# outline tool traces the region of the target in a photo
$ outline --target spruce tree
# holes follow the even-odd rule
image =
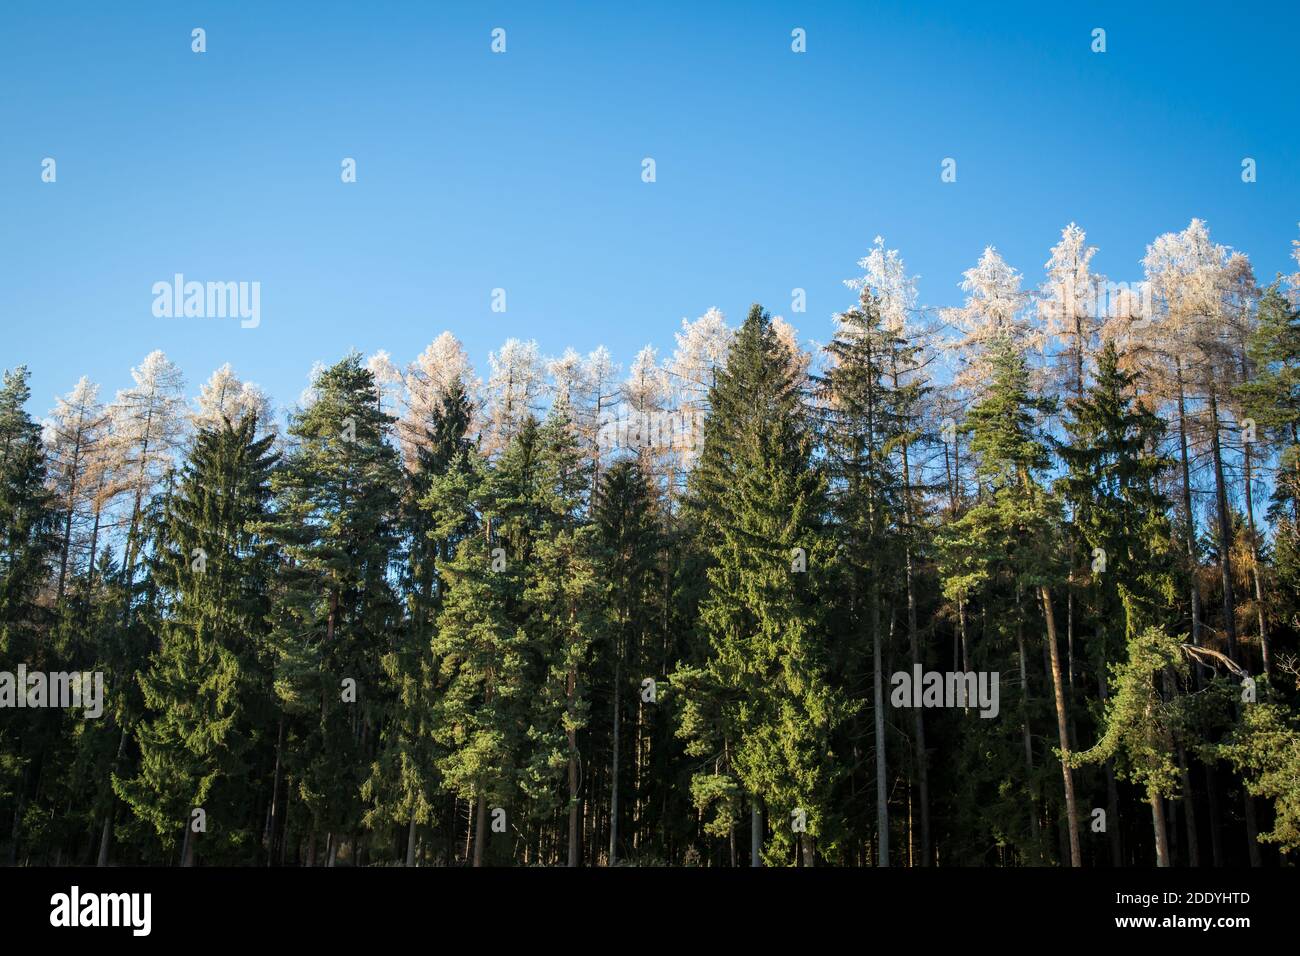
[[[510,441],[493,473],[484,464],[440,483],[425,503],[436,511],[441,527],[457,526],[472,515],[479,523],[474,533],[464,538],[451,556],[438,561],[437,573],[446,583],[446,595],[437,619],[433,648],[438,661],[439,692],[433,717],[434,735],[442,751],[436,766],[446,788],[472,806],[473,866],[481,866],[485,860],[488,810],[503,812],[507,827],[526,816],[520,783],[526,769],[528,712],[535,687],[523,603],[526,569],[531,559],[537,523],[532,504],[539,442],[537,421],[528,415]]]
[[[253,770],[271,710],[266,618],[275,551],[265,535],[273,457],[270,437],[257,439],[257,417],[249,414],[237,423],[201,429],[196,435],[173,493],[167,498],[165,547],[156,548],[149,570],[163,601],[157,625],[157,648],[139,679],[146,713],[134,730],[140,753],[138,774],[113,779],[114,789],[140,818],[148,822],[168,852],[181,840],[183,865],[192,865],[200,848],[212,861],[249,861],[260,837],[260,821],[249,815],[259,796]],[[201,809],[203,828],[191,815]]]
[[[383,671],[395,694],[392,712],[381,733],[380,749],[361,794],[370,806],[365,819],[370,827],[387,820],[406,827],[405,865],[414,866],[418,826],[433,823],[439,786],[436,770],[438,756],[432,720],[437,683],[437,663],[433,650],[436,618],[445,601],[446,583],[437,572],[436,562],[450,560],[459,542],[474,530],[475,519],[462,502],[469,481],[473,481],[476,454],[468,434],[472,410],[460,378],[451,381],[436,408],[427,408],[424,419],[407,418],[406,434],[414,465],[408,469],[403,508],[407,558],[402,588],[406,601],[406,623],[399,640],[382,658]]]
[[[869,291],[863,291],[859,305],[838,317],[835,336],[826,349],[832,363],[823,383],[828,417],[825,440],[833,485],[833,508],[840,546],[837,556],[846,581],[837,616],[842,632],[836,670],[846,675],[856,695],[859,687],[870,686],[875,761],[877,865],[889,865],[888,775],[885,707],[884,644],[891,627],[893,583],[902,569],[904,504],[901,460],[895,457],[905,437],[907,406],[913,399],[913,388],[895,386],[892,372],[904,357],[905,343],[883,323],[879,304]],[[848,745],[856,748],[867,733],[854,729]]]
[[[662,616],[663,597],[660,568],[664,539],[650,482],[637,459],[615,461],[602,475],[593,515],[601,548],[601,572],[609,605],[609,623],[600,659],[604,664],[602,682],[607,681],[610,767],[608,864],[618,863],[624,831],[620,828],[629,802],[637,801],[640,795],[624,785],[636,781],[630,770],[639,757],[644,701],[642,680],[662,677],[662,671],[654,670],[654,646]]]
[[[325,834],[327,863],[332,864],[344,836],[353,837],[361,827],[360,787],[392,700],[381,663],[401,628],[401,608],[394,589],[393,565],[398,555],[400,458],[388,441],[391,418],[380,410],[375,379],[355,352],[315,377],[315,401],[290,420],[292,447],[271,481],[275,497],[275,534],[286,559],[278,573],[272,614],[277,655],[276,692],[293,720],[286,747],[288,770],[303,816],[308,858],[314,862],[318,836]]]
[[[711,560],[699,624],[704,645],[698,663],[682,668],[672,680],[681,706],[679,731],[696,766],[691,786],[697,808],[710,813],[706,832],[728,837],[746,800],[754,816],[752,858],[756,864],[762,835],[758,816],[767,809],[773,837],[761,853],[768,864],[788,863],[797,841],[811,863],[814,847],[829,857],[836,853],[836,811],[831,796],[837,771],[830,740],[847,709],[834,683],[824,629],[825,581],[833,547],[822,523],[826,515],[825,480],[813,462],[813,434],[789,350],[777,340],[769,315],[755,304],[737,335],[726,365],[710,392],[702,455],[691,481],[691,511],[698,523],[700,539]]]
[[[1055,557],[1060,536],[1059,511],[1039,480],[1050,463],[1049,449],[1041,433],[1041,419],[1056,407],[1053,399],[1032,395],[1029,371],[1023,352],[1006,335],[993,339],[990,358],[992,377],[984,396],[970,411],[962,429],[968,432],[980,487],[978,499],[970,509],[944,529],[942,538],[944,590],[954,599],[978,591],[989,602],[984,612],[996,614],[1016,639],[1022,695],[1027,691],[1026,657],[1023,628],[1031,620],[1024,605],[1037,601],[1044,622],[1060,753],[1069,755],[1068,722],[1050,585],[1061,576]],[[1081,853],[1073,781],[1069,763],[1061,763],[1071,864],[1078,867]],[[1028,779],[1032,779],[1032,735],[1027,708],[1022,716]]]
[[[30,396],[27,368],[23,366],[5,372],[0,390],[0,670],[15,675],[20,664],[34,672],[50,669],[57,663],[48,637],[55,621],[39,595],[46,586],[58,546],[59,513],[47,485],[46,461],[39,428],[24,408]],[[25,808],[34,790],[43,753],[57,737],[61,714],[55,709],[4,710],[0,725],[0,803],[12,813],[10,862],[16,862]],[[25,686],[14,686],[13,694],[27,693]]]
[[[567,826],[567,866],[578,866],[580,847],[580,791],[578,735],[587,725],[589,714],[590,651],[593,640],[604,631],[604,606],[596,576],[596,531],[587,518],[585,497],[590,485],[590,463],[578,441],[569,406],[562,400],[552,411],[539,433],[538,480],[535,489],[541,519],[532,557],[525,569],[526,583],[524,594],[531,615],[527,627],[528,649],[538,658],[529,729],[530,754],[522,786],[537,804],[534,812],[545,812],[555,791],[555,775],[563,772]]]

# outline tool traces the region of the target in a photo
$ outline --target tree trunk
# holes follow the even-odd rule
[[[1108,758],[1103,765],[1107,788],[1107,833],[1112,867],[1121,867],[1123,862],[1118,790],[1114,769],[1113,758]],[[1108,686],[1107,663],[1103,659],[1098,675],[1100,699],[1104,708],[1108,698]]]
[[[886,868],[889,864],[889,822],[887,798],[887,759],[885,735],[881,629],[879,599],[879,585],[873,581],[871,599],[871,619],[873,654],[874,737],[876,752],[876,802],[878,866]]]
[[[485,797],[480,786],[479,792],[476,797],[475,822],[473,833],[473,867],[477,868],[482,866],[483,847],[486,830],[486,810]]]
[[[1247,515],[1247,528],[1249,539],[1251,565],[1263,670],[1266,676],[1271,672],[1271,655],[1265,620],[1264,603],[1253,506],[1252,458],[1250,450],[1250,443],[1245,443],[1243,449],[1245,500]]]
[[[274,857],[274,851],[277,835],[277,811],[284,733],[284,715],[280,716],[277,736],[276,755],[273,776],[273,790],[269,815],[267,841],[267,865],[270,866]]]
[[[1223,593],[1224,629],[1227,641],[1227,656],[1235,662],[1237,658],[1237,636],[1232,576],[1231,551],[1232,538],[1220,443],[1217,397],[1215,388],[1211,387],[1209,394],[1211,425],[1211,445],[1214,467],[1218,518],[1220,567]]]
[[[1186,405],[1181,363],[1176,359],[1178,394],[1178,415],[1182,497],[1186,520],[1186,539],[1191,597],[1192,631],[1192,643],[1197,646],[1201,645],[1202,605],[1197,577],[1198,563],[1196,537],[1196,526],[1193,508],[1190,481],[1190,466],[1186,418]]]
[[[612,728],[611,780],[608,865],[614,867],[617,863],[618,820],[619,810],[619,782],[621,679],[621,659],[616,660]],[[734,858],[734,832],[732,837]],[[616,647],[616,654],[621,652]]]
[[[761,852],[763,833],[762,811],[759,797],[754,794],[751,805],[751,867],[762,867]]]
[[[576,738],[576,730],[572,724],[575,718],[576,682],[576,672],[570,668],[567,683],[567,711],[570,719],[567,733],[568,751],[568,785],[569,795],[568,818],[568,848],[567,867],[577,867],[579,863],[579,790],[578,757]]]
[[[1056,631],[1050,593],[1048,586],[1044,585],[1039,588],[1046,625],[1057,717],[1059,744],[1062,756],[1061,762],[1064,783],[1071,862],[1072,867],[1081,867],[1081,851],[1077,811],[1072,772],[1068,765],[1069,745],[1067,711],[1064,693]]]
[[[1200,860],[1199,841],[1191,778],[1184,747],[1180,745],[1178,751],[1179,767],[1185,795],[1184,804],[1189,858],[1188,862],[1191,867],[1200,867]]]
[[[1169,855],[1165,817],[1163,805],[1163,799],[1159,793],[1153,790],[1148,790],[1148,799],[1151,807],[1157,859],[1157,867],[1169,867]]]
[[[1254,799],[1246,789],[1243,782],[1242,791],[1249,863],[1251,867],[1260,867],[1262,863],[1258,834],[1255,803]]]
[[[928,768],[928,755],[926,750],[923,712],[923,708],[913,708],[915,762],[917,779],[920,825],[920,866],[929,868],[931,861]],[[911,542],[910,537],[905,545],[905,577],[909,644],[912,665],[924,667],[923,655],[920,650],[914,580],[914,572]],[[909,457],[906,442],[902,447],[905,516],[910,534],[913,525]]]
[[[1027,677],[1027,658],[1022,627],[1018,620],[1016,627],[1016,633],[1019,667],[1020,686],[1022,695],[1022,734],[1025,753],[1027,785],[1030,789],[1029,810],[1030,833],[1035,847],[1035,852],[1041,859],[1040,831],[1035,794],[1032,787],[1028,782],[1032,780],[1034,766],[1033,759],[1032,738],[1029,720]],[[1017,605],[1019,600],[1017,591]]]

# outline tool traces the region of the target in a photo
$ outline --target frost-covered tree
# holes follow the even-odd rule
[[[1045,264],[1046,278],[1039,292],[1039,312],[1046,320],[1048,334],[1060,343],[1063,360],[1057,374],[1058,384],[1076,398],[1081,397],[1086,386],[1087,363],[1094,350],[1095,339],[1100,327],[1099,309],[1106,306],[1099,295],[1105,279],[1091,271],[1090,263],[1097,250],[1087,244],[1084,230],[1072,222],[1062,230],[1060,241],[1052,247],[1050,257]]]
[[[489,356],[490,374],[487,388],[488,394],[485,431],[483,447],[486,454],[495,454],[502,450],[518,430],[524,420],[538,408],[545,385],[545,368],[536,342],[509,338],[500,349]]]
[[[367,359],[366,366],[374,378],[379,398],[380,411],[386,414],[390,413],[394,407],[397,396],[404,382],[404,377],[401,371],[392,360],[390,354],[385,350],[381,349]]]
[[[56,592],[58,600],[63,598],[70,562],[75,561],[80,539],[85,539],[85,526],[96,512],[96,495],[102,470],[97,465],[105,450],[109,418],[98,398],[99,386],[83,376],[69,393],[58,398],[44,429],[48,467],[61,517],[62,529]],[[86,563],[92,563],[94,555],[89,554]]]
[[[475,374],[468,355],[462,344],[452,333],[444,331],[408,366],[405,376],[401,415],[397,424],[405,465],[409,471],[417,466],[419,449],[430,450],[430,426],[441,420],[443,404],[454,391],[463,391],[469,404],[471,415],[469,429],[471,433],[477,430],[479,380]]]
[[[236,426],[246,417],[252,416],[256,419],[260,435],[275,431],[270,398],[261,388],[254,384],[241,381],[230,365],[226,363],[214,372],[201,389],[197,401],[197,408],[191,417],[192,426],[197,430],[206,428],[218,431],[225,420]]]
[[[125,574],[129,588],[140,548],[140,524],[143,508],[165,474],[174,467],[174,457],[185,435],[186,415],[183,373],[161,350],[154,350],[131,373],[134,385],[118,392],[110,408],[112,423],[112,445],[116,472],[121,479],[115,490],[124,494],[129,502],[125,538]]]
[[[689,427],[688,436],[681,444],[678,455],[678,468],[683,471],[689,470],[698,456],[703,442],[702,423],[709,409],[709,392],[716,382],[719,371],[726,367],[730,348],[735,336],[735,330],[729,327],[722,312],[716,308],[711,308],[694,322],[683,319],[681,332],[675,333],[676,346],[672,356],[664,365],[675,396],[675,408]]]

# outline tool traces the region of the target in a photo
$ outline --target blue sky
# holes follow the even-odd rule
[[[1100,249],[1093,266],[1116,280],[1138,280],[1145,243],[1200,216],[1217,240],[1249,253],[1262,279],[1295,267],[1288,257],[1300,217],[1300,100],[1293,69],[1300,5],[1147,4],[689,3],[57,3],[5,0],[0,15],[0,365],[29,364],[38,415],[83,373],[102,383],[108,399],[148,350],[162,348],[185,369],[191,392],[223,361],[285,403],[295,400],[313,361],[385,348],[403,365],[445,328],[460,336],[479,368],[506,337],[535,338],[547,353],[606,345],[624,364],[647,342],[671,352],[673,330],[716,304],[735,322],[753,300],[792,320],[804,337],[828,338],[830,315],[853,301],[842,285],[878,233],[902,252],[928,305],[958,304],[960,273],[991,243],[1034,284],[1062,226],[1076,219]],[[151,286],[180,272],[189,279],[261,282],[261,326],[242,330],[237,321],[154,318]],[[807,289],[807,314],[790,313],[790,289]],[[358,183],[340,183],[342,158],[357,159]],[[958,160],[958,182],[940,182],[942,158]],[[207,53],[191,53],[191,28],[207,30]],[[490,52],[492,28],[507,30],[507,53]],[[1107,53],[1090,52],[1092,28],[1107,30]],[[41,160],[57,159],[57,183],[41,183]],[[1240,162],[1255,158],[1259,181],[1242,184]],[[807,30],[807,54],[791,53],[793,28]],[[508,312],[489,310],[495,287],[507,289]],[[656,159],[657,182],[641,182],[642,158]]]

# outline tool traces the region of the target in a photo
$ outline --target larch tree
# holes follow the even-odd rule
[[[108,433],[109,418],[98,398],[99,387],[83,376],[69,393],[58,398],[44,430],[48,459],[63,525],[62,529],[56,599],[63,600],[70,562],[76,561],[74,550],[87,522],[95,514],[96,465],[103,452]],[[94,563],[93,545],[86,559],[88,565]]]
[[[140,524],[144,507],[166,473],[174,468],[174,457],[184,437],[186,422],[183,375],[161,350],[154,350],[131,373],[134,385],[118,392],[111,406],[113,452],[116,462],[114,470],[121,478],[116,491],[125,494],[129,502],[123,562],[128,589],[132,586],[134,569],[141,550]]]
[[[542,399],[545,385],[545,367],[536,342],[509,338],[498,351],[489,355],[490,375],[488,380],[485,430],[484,451],[490,455],[498,453],[507,445],[517,432],[525,419],[536,412]]]

